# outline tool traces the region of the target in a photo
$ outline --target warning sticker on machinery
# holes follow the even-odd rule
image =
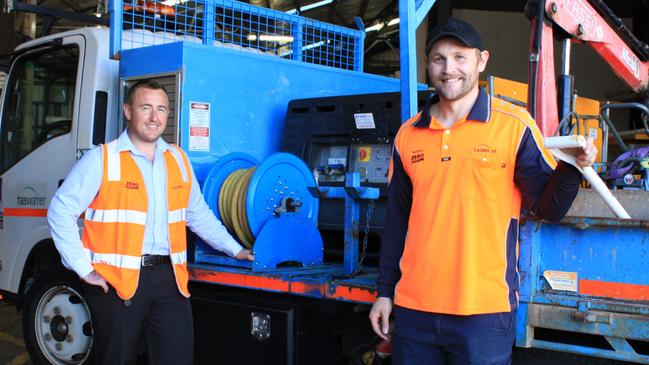
[[[358,154],[358,160],[361,162],[370,162],[371,160],[371,147],[359,147]]]
[[[372,113],[355,113],[354,116],[356,127],[358,129],[373,129],[375,128],[375,124],[374,120],[373,115]]]
[[[194,102],[190,101],[189,124],[189,151],[210,151],[210,104],[202,102]]]
[[[555,290],[577,292],[577,272],[567,272],[559,271],[545,270],[543,275],[552,289]]]

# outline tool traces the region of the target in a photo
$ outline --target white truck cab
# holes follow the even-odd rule
[[[81,363],[88,358],[91,341],[88,309],[76,291],[78,283],[73,273],[64,269],[50,235],[46,217],[47,208],[52,197],[75,162],[84,152],[105,141],[114,139],[119,133],[118,61],[109,58],[109,28],[83,28],[41,38],[21,45],[15,50],[2,92],[0,108],[0,292],[5,299],[12,299],[24,307],[24,328],[26,345],[35,363]]]

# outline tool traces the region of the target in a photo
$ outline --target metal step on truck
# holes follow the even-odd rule
[[[48,36],[20,45],[13,55],[0,105],[0,294],[23,311],[24,341],[35,364],[82,364],[92,360],[92,323],[77,276],[64,268],[52,241],[45,217],[49,201],[77,159],[85,152],[117,137],[126,125],[120,112],[126,88],[138,79],[151,78],[163,85],[170,96],[171,113],[164,140],[178,144],[188,154],[208,205],[242,244],[254,249],[256,260],[246,265],[221,255],[193,236],[188,256],[195,327],[196,363],[268,364],[376,364],[389,362],[372,333],[366,316],[374,299],[380,236],[384,221],[387,174],[393,138],[405,116],[414,112],[432,92],[409,81],[408,68],[400,80],[363,73],[364,30],[353,30],[231,0],[198,0],[169,6],[154,2],[111,2],[109,28],[85,28]],[[516,345],[643,363],[649,362],[649,276],[642,268],[647,260],[649,231],[648,192],[621,190],[615,193],[634,219],[617,220],[589,189],[583,189],[569,217],[556,224],[526,218],[520,228],[520,301]],[[404,64],[413,60],[406,48],[414,41],[414,25],[435,1],[409,1],[401,0]],[[631,59],[640,79],[634,90],[647,91],[647,58],[623,43],[627,59]],[[605,130],[606,119],[598,116],[592,129]],[[489,85],[492,94],[508,97],[494,82]],[[552,19],[551,5],[539,17]],[[555,116],[555,125],[541,128],[551,135],[559,118]],[[530,79],[530,89],[547,85]],[[635,173],[647,180],[647,168]],[[547,90],[536,95],[557,95]]]

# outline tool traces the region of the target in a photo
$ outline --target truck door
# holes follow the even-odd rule
[[[51,198],[75,162],[77,128],[82,75],[81,68],[84,51],[84,38],[80,36],[72,36],[24,51],[13,62],[5,84],[0,129],[0,288],[17,293],[23,265],[29,252],[35,244],[50,237],[46,219],[47,208]]]

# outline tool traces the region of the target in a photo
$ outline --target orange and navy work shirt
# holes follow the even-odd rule
[[[379,296],[394,298],[395,305],[420,311],[461,315],[507,312],[517,307],[518,281],[517,261],[518,249],[518,221],[522,210],[549,220],[559,220],[565,215],[577,193],[581,176],[575,168],[561,162],[557,164],[549,152],[542,147],[542,136],[531,116],[523,108],[490,96],[481,88],[477,99],[467,117],[446,129],[430,115],[430,106],[440,100],[436,95],[429,100],[423,111],[403,124],[396,136],[390,170],[387,219],[383,235],[377,284]]]

